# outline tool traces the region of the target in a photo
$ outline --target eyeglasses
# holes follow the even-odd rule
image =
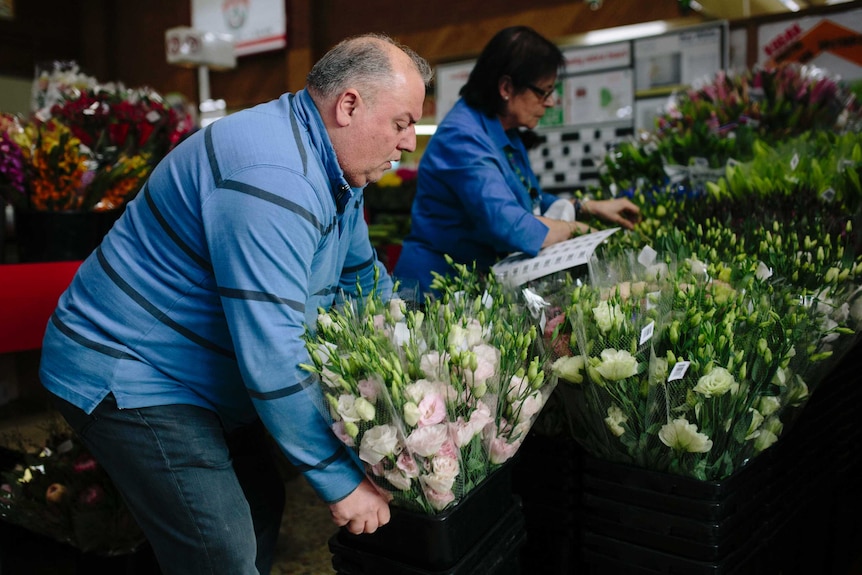
[[[551,98],[555,95],[556,85],[547,91],[531,83],[527,83],[526,87],[535,93],[537,97],[539,97],[542,102],[544,102]]]

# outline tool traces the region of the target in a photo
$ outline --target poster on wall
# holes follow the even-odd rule
[[[634,49],[636,75],[635,88],[639,95],[646,95],[652,91],[669,91],[685,85],[690,85],[702,78],[711,77],[724,67],[724,49],[722,39],[722,30],[718,25],[677,32],[655,37],[636,40]]]
[[[564,84],[563,108],[564,112],[564,124],[573,126],[597,123],[614,122],[631,119],[633,113],[634,95],[632,69],[619,70],[599,72],[566,78]]]
[[[825,70],[846,80],[862,80],[862,8],[824,16],[811,16],[760,25],[758,29],[758,51],[757,60],[760,64],[791,62],[812,65]]]
[[[234,40],[235,55],[240,56],[285,48],[287,41],[287,20],[284,0],[192,0],[192,27],[201,31],[225,34],[230,34]]]
[[[452,108],[459,98],[459,92],[462,86],[466,84],[470,73],[475,63],[475,60],[439,65],[435,73],[436,80],[435,99],[435,115],[436,123],[439,124],[451,108]]]

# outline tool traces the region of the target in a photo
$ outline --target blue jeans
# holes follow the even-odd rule
[[[164,575],[256,575],[270,573],[284,505],[284,484],[273,456],[272,447],[260,422],[227,436],[216,414],[199,406],[171,405],[137,409],[119,409],[110,394],[90,415],[64,400],[55,397],[58,409],[118,488],[153,549]]]

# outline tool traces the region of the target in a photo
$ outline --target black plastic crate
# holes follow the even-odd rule
[[[432,570],[444,569],[456,564],[475,547],[486,533],[497,525],[503,515],[509,512],[512,500],[511,465],[510,462],[494,472],[455,506],[435,515],[428,515],[391,506],[391,518],[389,523],[371,534],[354,535],[345,529],[340,530],[338,543],[347,548],[388,557],[394,560]]]
[[[575,510],[546,505],[528,505],[524,504],[523,509],[527,539],[521,551],[522,564],[526,566],[525,573],[547,575],[569,575],[583,572],[580,568],[580,534],[581,530],[580,513]]]
[[[388,549],[392,552],[368,552],[346,545],[344,541],[344,532],[338,532],[329,539],[329,548],[333,554],[332,565],[339,575],[518,575],[520,571],[520,550],[527,538],[519,499],[511,496],[509,508],[492,529],[482,532],[480,540],[462,557],[455,564],[442,568],[433,568],[426,565],[418,565],[414,562],[403,561],[393,557],[395,548]],[[414,532],[413,537],[420,536]]]
[[[746,544],[748,539],[761,528],[764,522],[761,506],[752,506],[735,514],[720,522],[699,520],[649,509],[625,503],[584,494],[583,503],[582,525],[589,531],[645,546],[661,551],[701,561],[716,561],[730,555]]]
[[[721,481],[702,481],[688,477],[638,468],[628,465],[604,461],[588,456],[584,457],[584,471],[582,479],[583,493],[693,519],[720,522],[729,518],[742,511],[750,511],[767,500],[770,487],[771,473],[769,456],[764,452],[730,477]]]
[[[756,538],[750,538],[748,543],[722,559],[717,561],[701,561],[663,552],[644,546],[587,531],[584,531],[582,554],[587,573],[591,575],[725,575],[763,575],[770,572],[766,566]]]

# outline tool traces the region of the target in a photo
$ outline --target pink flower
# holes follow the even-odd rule
[[[99,484],[94,484],[82,490],[79,496],[79,501],[84,504],[90,506],[97,504],[104,498],[104,490]]]
[[[505,437],[495,436],[490,443],[490,459],[493,464],[501,464],[509,460],[516,453],[519,448],[521,443],[520,439],[513,442],[509,443]]]
[[[92,471],[97,469],[98,465],[94,458],[87,456],[83,456],[77,460],[73,465],[73,470],[77,473],[88,471]]]
[[[397,468],[403,473],[405,477],[412,478],[418,477],[419,473],[419,470],[415,460],[408,452],[402,451],[397,458],[396,463]]]
[[[442,446],[448,438],[447,426],[440,424],[416,428],[406,439],[407,448],[417,455],[424,457],[428,457],[435,454]]]
[[[459,447],[462,447],[470,442],[475,434],[471,425],[461,417],[459,416],[455,422],[450,422],[449,427],[450,433],[454,439],[455,445]]]
[[[444,420],[446,416],[446,407],[443,399],[439,394],[433,393],[425,396],[418,405],[420,413],[420,418],[417,425],[420,427],[438,424]]]
[[[379,387],[376,381],[371,379],[364,379],[359,381],[357,385],[360,395],[371,403],[375,403],[379,392]]]
[[[429,488],[425,488],[424,492],[429,503],[434,509],[439,511],[445,509],[455,498],[452,490],[440,493]]]
[[[446,441],[445,441],[438,451],[436,456],[448,457],[457,460],[459,452],[459,450],[456,446],[454,441],[450,438]]]
[[[335,422],[332,427],[335,434],[342,443],[349,447],[355,446],[354,439],[346,432],[345,427],[345,421],[340,420]]]

